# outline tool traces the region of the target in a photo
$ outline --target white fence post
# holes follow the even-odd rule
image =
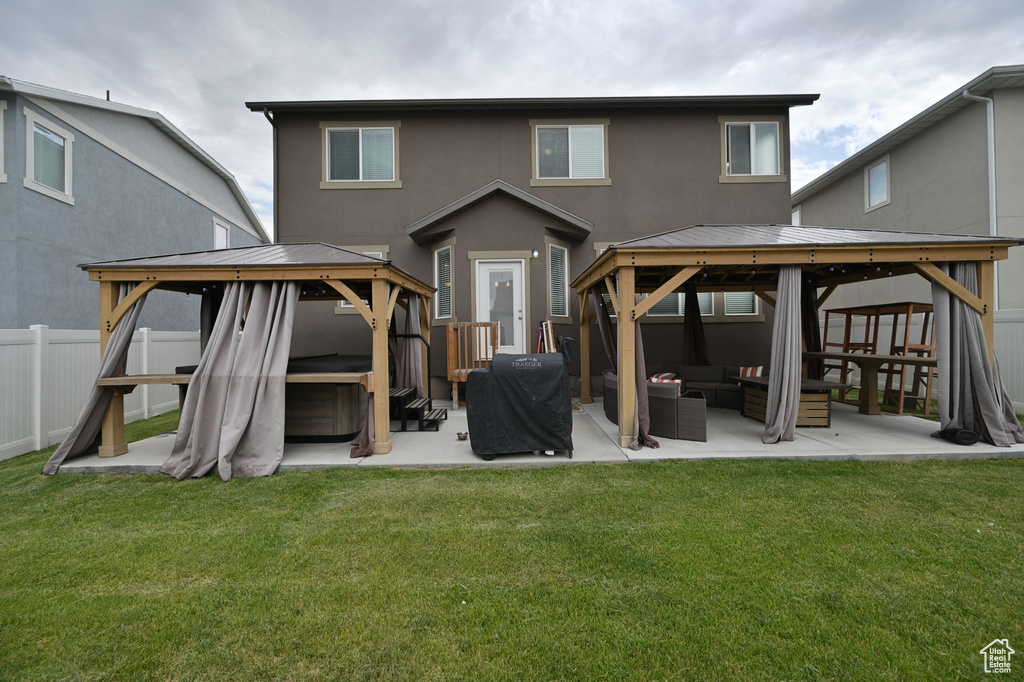
[[[140,328],[142,338],[141,359],[141,374],[150,374],[150,356],[151,328]],[[149,385],[144,383],[141,387],[142,391],[142,401],[143,419],[151,418]]]
[[[39,450],[49,446],[49,404],[46,394],[46,390],[49,383],[49,325],[31,325],[30,328],[34,333],[32,388],[33,402],[33,425],[34,449]]]

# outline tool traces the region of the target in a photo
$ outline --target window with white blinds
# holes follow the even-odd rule
[[[434,255],[434,285],[437,290],[435,298],[435,318],[440,319],[453,317],[452,281],[453,283],[452,260],[453,249],[450,245],[435,250]]]
[[[777,122],[738,122],[727,124],[727,166],[729,175],[780,175],[780,157],[779,126]]]
[[[680,316],[685,315],[685,295],[682,293],[674,293],[668,295],[649,309],[647,314],[650,316]],[[714,298],[712,292],[698,292],[697,296],[701,315],[706,317],[714,314]]]
[[[327,180],[332,181],[395,181],[395,129],[391,127],[359,128],[327,129],[328,159]]]
[[[72,205],[74,204],[73,191],[73,134],[43,118],[26,107],[23,112],[26,118],[26,144],[25,187]]]
[[[549,282],[549,312],[552,317],[569,317],[568,280],[568,248],[549,243],[548,248]]]
[[[605,160],[605,127],[601,125],[537,125],[536,147],[538,179],[600,179],[606,177]]]
[[[724,293],[724,306],[726,315],[753,315],[757,314],[757,299],[754,293],[750,292],[734,292],[728,291]]]

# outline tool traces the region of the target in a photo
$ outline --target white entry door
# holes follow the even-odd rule
[[[489,322],[497,321],[499,325],[499,336],[498,351],[502,353],[522,354],[526,352],[526,324],[524,312],[524,264],[522,260],[478,260],[476,276],[476,321]]]

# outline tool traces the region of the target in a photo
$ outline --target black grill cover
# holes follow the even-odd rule
[[[572,411],[566,362],[561,354],[547,353],[528,355],[499,354],[494,356],[490,370],[475,370],[469,374],[467,384],[467,415],[472,451],[477,454],[490,455],[542,450],[572,451]]]

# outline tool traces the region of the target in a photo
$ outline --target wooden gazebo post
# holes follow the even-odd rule
[[[390,452],[392,447],[390,436],[390,391],[388,349],[388,318],[389,299],[386,279],[375,279],[372,283],[372,307],[374,316],[373,329],[373,352],[374,398],[375,440],[373,447],[373,454],[385,454]]]
[[[104,415],[101,430],[101,440],[98,452],[99,457],[113,457],[128,452],[124,427],[124,392],[118,388],[111,388],[112,394],[107,410]],[[112,323],[113,313],[119,302],[119,286],[115,281],[100,281],[100,359],[104,356],[116,323]]]
[[[590,325],[594,321],[589,307],[590,293],[589,289],[585,289],[579,294],[580,308],[579,316],[580,320],[580,357],[581,379],[581,402],[585,404],[591,403],[590,358]]]
[[[996,302],[994,298],[995,290],[995,261],[977,261],[978,294],[983,303],[985,309],[981,312],[982,326],[985,334],[990,365],[995,366],[994,344],[995,340],[994,319],[994,314],[996,307]]]
[[[633,316],[633,307],[635,303],[635,269],[629,265],[618,269],[618,287],[617,296],[613,296],[613,300],[617,299],[617,310],[619,338],[619,365],[618,369],[619,385],[619,446],[628,447],[636,437],[634,422],[636,415],[636,402],[633,398],[636,394],[636,371],[635,344],[636,322]]]

